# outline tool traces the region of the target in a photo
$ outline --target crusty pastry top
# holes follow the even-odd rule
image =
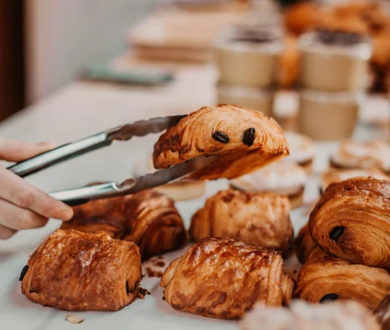
[[[289,154],[288,144],[281,128],[274,120],[266,117],[261,113],[230,105],[220,105],[216,107],[204,107],[190,114],[184,118],[176,125],[167,130],[159,139],[154,148],[153,160],[155,168],[164,168],[201,156],[216,155],[217,159],[211,164],[192,174],[192,178],[206,179],[227,178],[233,178],[245,174],[265,165],[270,162]]]
[[[293,230],[289,215],[290,211],[290,204],[288,198],[270,193],[249,193],[232,189],[228,189],[217,193],[206,201],[205,206],[196,212],[192,219],[190,232],[195,241],[205,237],[218,237],[233,238],[259,247],[274,248],[280,249],[284,254],[289,250],[293,235]]]

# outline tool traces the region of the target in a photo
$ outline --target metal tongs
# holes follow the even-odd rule
[[[8,167],[8,169],[21,177],[25,177],[56,164],[81,155],[97,149],[111,145],[114,140],[126,141],[135,136],[140,137],[144,136],[148,134],[161,132],[178,123],[183,118],[187,115],[178,115],[176,116],[158,117],[147,120],[143,120],[130,123],[101,132],[75,142],[65,144],[53,149]],[[181,177],[205,166],[210,163],[210,157],[202,156],[164,169],[135,178],[131,178],[127,179],[121,183],[111,182],[77,188],[68,190],[54,192],[49,195],[70,205],[76,205],[84,203],[90,200],[105,198],[130,194],[165,184]]]

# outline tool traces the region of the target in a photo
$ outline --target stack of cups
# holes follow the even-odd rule
[[[238,105],[260,111],[267,115],[272,114],[274,96],[275,92],[274,87],[276,79],[276,72],[278,57],[282,47],[280,36],[276,33],[258,29],[236,28],[229,31],[216,42],[215,47],[215,61],[219,75],[217,87],[217,102]]]
[[[300,106],[298,119],[300,131],[304,134],[319,140],[334,140],[352,137],[357,118],[359,105],[359,96],[366,86],[368,75],[368,62],[371,55],[371,46],[369,40],[357,34],[322,30],[305,34],[299,39],[299,46],[301,54],[301,77]]]

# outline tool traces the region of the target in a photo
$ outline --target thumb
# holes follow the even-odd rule
[[[54,144],[50,142],[33,143],[27,142],[17,141],[8,139],[0,138],[0,159],[8,161],[12,161],[17,162],[34,156],[38,154],[49,150],[54,148]]]

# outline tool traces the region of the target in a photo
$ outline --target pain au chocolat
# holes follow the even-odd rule
[[[298,298],[304,299],[310,302],[322,302],[341,299],[341,300],[350,299],[359,302],[369,308],[373,311],[390,290],[390,274],[385,270],[381,268],[352,263],[346,260],[329,255],[318,247],[311,252],[299,274],[295,294]]]
[[[371,178],[354,178],[341,182],[332,184],[328,187],[310,215],[309,224],[309,230],[312,238],[318,245],[331,254],[348,260],[355,263],[390,269],[390,181],[378,180]]]
[[[258,248],[232,239],[214,238],[206,238],[199,241],[187,250],[183,256],[173,261],[163,274],[160,285],[164,288],[164,298],[175,309],[210,317],[226,319],[238,319],[258,301],[267,305],[278,306],[290,303],[293,287],[293,280],[283,272],[283,260],[281,255],[274,250]]]
[[[97,234],[86,233],[74,230],[63,230],[59,229],[50,236],[31,256],[21,275],[22,285],[22,291],[30,300],[43,305],[66,310],[117,310],[129,304],[137,298],[141,276],[141,259],[138,246],[132,242],[113,239],[108,235],[103,233]]]
[[[311,237],[309,230],[308,225],[304,225],[306,226],[302,227],[298,234],[298,235],[295,240],[295,247],[297,255],[298,258],[301,263],[305,263],[312,251],[317,247],[317,245],[313,240]]]
[[[192,218],[190,233],[195,242],[205,237],[218,237],[231,238],[242,241],[255,246],[279,249],[282,253],[286,254],[291,246],[293,235],[293,230],[289,215],[290,211],[290,205],[287,197],[268,193],[250,193],[231,189],[221,191],[207,200],[203,208],[197,211]]]
[[[289,154],[287,141],[279,125],[273,119],[265,117],[262,113],[245,109],[237,106],[223,104],[216,107],[204,107],[180,120],[178,124],[168,129],[165,133],[161,135],[154,147],[153,160],[155,168],[167,168],[172,165],[184,162],[199,156],[215,156],[216,159],[204,167],[192,173],[191,178],[202,179],[233,178],[243,175]]]
[[[135,242],[139,246],[141,253],[143,259],[172,250],[179,248],[186,242],[186,233],[182,219],[175,207],[173,200],[166,196],[154,190],[147,190],[131,195],[124,196],[92,201],[80,206],[74,207],[74,216],[71,221],[63,223],[62,229],[71,228],[86,232],[90,232],[94,233],[102,231],[107,233],[112,237]]]

